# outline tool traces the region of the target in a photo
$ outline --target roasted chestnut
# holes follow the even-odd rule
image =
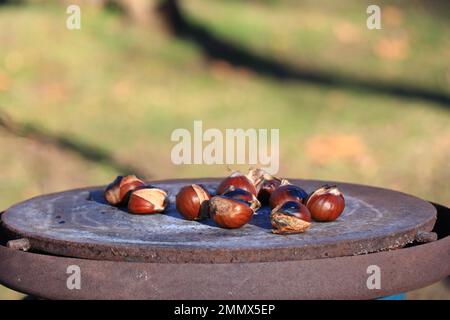
[[[275,208],[275,207],[280,205],[287,201],[297,201],[303,203],[307,199],[308,195],[303,189],[297,186],[292,184],[287,180],[283,179],[279,187],[274,190],[271,194],[269,201],[271,208]]]
[[[130,192],[145,185],[145,183],[134,175],[130,175],[126,176],[119,176],[110,184],[106,188],[104,192],[104,196],[107,202],[112,205],[116,206],[126,204]]]
[[[262,182],[259,185],[259,190],[258,195],[257,197],[261,204],[266,205],[268,205],[270,197],[274,190],[276,190],[281,184],[281,180],[278,178],[274,177],[269,174],[265,173],[263,176]]]
[[[301,203],[297,201],[287,201],[273,209],[270,215],[270,220],[273,228],[272,232],[276,234],[286,234],[301,233],[307,230],[311,223],[311,215],[309,211],[306,206]]]
[[[325,185],[312,193],[306,201],[306,205],[310,211],[311,215],[314,220],[322,222],[327,221],[334,221],[340,216],[343,211],[345,207],[345,202],[344,198],[342,194],[336,186]]]
[[[157,188],[143,188],[135,190],[131,193],[129,199],[128,204],[128,208],[129,212],[136,214],[150,214],[162,212],[168,204],[168,199],[167,194],[164,190]]]
[[[208,202],[211,196],[207,190],[203,186],[195,184],[191,184],[180,189],[180,190],[176,197],[176,208],[185,219],[190,220],[200,220],[208,217],[209,208],[209,204]]]
[[[254,213],[254,211],[245,201],[233,199],[222,195],[211,197],[210,204],[210,215],[217,225],[224,228],[238,228],[244,225],[250,221]]]
[[[219,185],[216,192],[218,195],[222,194],[226,191],[232,186],[236,188],[243,189],[251,193],[256,196],[258,192],[257,187],[262,180],[262,170],[258,169],[250,170],[248,174],[245,175],[238,171],[233,172],[230,176],[224,179]]]
[[[229,189],[222,194],[225,197],[236,200],[242,201],[246,203],[254,210],[252,211],[257,211],[261,206],[261,205],[258,199],[251,193],[243,189],[235,188],[232,185]]]

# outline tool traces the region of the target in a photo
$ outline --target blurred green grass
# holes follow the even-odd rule
[[[241,68],[233,68],[224,62],[206,63],[202,54],[191,42],[174,39],[158,29],[145,28],[127,23],[115,12],[82,7],[82,30],[72,31],[65,29],[66,9],[55,4],[0,7],[0,111],[7,113],[17,121],[39,126],[54,134],[64,134],[100,147],[112,154],[114,158],[138,167],[152,179],[198,176],[223,176],[227,170],[222,166],[175,166],[170,162],[171,132],[180,127],[192,129],[193,120],[203,120],[204,128],[280,128],[280,175],[284,176],[355,182],[393,188],[450,206],[450,111],[432,102],[405,99],[359,90],[346,90],[296,82],[280,82]],[[450,94],[450,27],[448,16],[438,14],[418,4],[383,2],[383,30],[369,31],[365,24],[367,3],[358,1],[333,2],[315,1],[211,1],[189,0],[182,3],[192,20],[200,21],[217,34],[255,52],[294,65],[370,79],[418,85]],[[34,195],[76,187],[107,183],[117,172],[104,165],[87,162],[75,154],[0,131],[2,177],[0,205],[2,209]],[[331,149],[334,155],[324,159],[323,154]],[[0,289],[0,298],[6,297]]]

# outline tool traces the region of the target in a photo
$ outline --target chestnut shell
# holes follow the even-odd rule
[[[327,222],[336,220],[342,213],[345,207],[345,200],[342,194],[337,187],[325,185],[312,193],[306,201],[306,205],[311,213],[312,217],[315,221],[323,222]]]
[[[251,208],[255,211],[259,209],[261,205],[258,199],[251,193],[246,190],[238,188],[231,187],[221,195],[223,196],[232,199],[245,202]]]
[[[281,182],[280,180],[275,178],[270,178],[272,179],[264,179],[262,183],[260,185],[260,189],[257,197],[261,204],[266,205],[268,205],[271,194],[279,187],[280,187]]]
[[[165,210],[168,204],[168,200],[167,193],[163,190],[156,188],[141,188],[131,192],[128,203],[128,212],[136,214],[150,214],[159,213]]]
[[[288,201],[296,201],[302,203],[307,199],[308,195],[305,190],[295,185],[289,184],[284,184],[279,187],[273,191],[269,199],[269,203],[272,208],[276,208],[275,207],[284,203]]]
[[[226,228],[237,228],[241,227],[250,221],[255,211],[243,201],[233,199],[219,195],[211,198],[210,203],[210,214],[215,223],[221,227]]]
[[[301,233],[307,230],[311,223],[311,215],[309,211],[306,206],[301,203],[297,201],[288,201],[273,209],[270,215],[271,225],[272,223],[273,228],[272,232],[278,234],[286,234]]]
[[[129,196],[131,192],[137,189],[145,186],[145,183],[134,175],[129,175],[127,176],[117,176],[115,180],[107,186],[104,192],[104,197],[107,202],[112,205],[117,206],[124,205],[127,203]]]
[[[209,215],[209,200],[211,196],[205,187],[201,185],[193,184],[186,186],[182,187],[176,196],[176,208],[183,217],[188,220],[199,220],[207,218]]]
[[[216,192],[219,196],[225,192],[232,186],[236,188],[237,189],[243,189],[251,193],[256,196],[257,196],[257,191],[255,186],[251,180],[246,176],[242,174],[238,173],[234,173],[228,177],[223,180],[219,185]]]

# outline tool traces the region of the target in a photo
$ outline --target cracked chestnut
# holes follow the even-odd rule
[[[210,204],[210,215],[217,225],[221,226],[220,227],[232,229],[241,227],[250,221],[254,213],[253,208],[248,205],[245,201],[233,199],[222,195],[211,197]]]
[[[222,194],[222,196],[232,199],[242,201],[246,203],[253,211],[257,211],[261,206],[261,204],[257,198],[251,193],[243,189],[236,188],[232,187],[229,188],[229,189]]]
[[[270,215],[270,220],[273,228],[272,232],[276,234],[288,234],[301,233],[306,231],[310,227],[311,223],[311,215],[307,207],[301,203],[297,201],[287,201],[273,209]]]
[[[271,194],[281,185],[281,181],[280,179],[270,175],[266,173],[263,175],[263,179],[259,186],[258,196],[257,197],[261,204],[266,205],[268,205]]]
[[[345,207],[345,200],[342,194],[336,186],[325,185],[312,193],[306,201],[306,205],[311,213],[312,218],[317,221],[323,222],[334,221],[340,216],[343,211]]]
[[[104,192],[104,196],[107,202],[112,205],[116,206],[126,204],[130,193],[138,188],[145,186],[145,183],[134,175],[129,175],[127,176],[119,176],[110,184],[106,188]]]
[[[148,214],[159,213],[163,211],[168,204],[168,198],[167,194],[164,190],[157,188],[143,188],[135,190],[131,193],[129,198],[128,205],[128,212],[136,214]]]
[[[274,190],[271,194],[269,201],[271,208],[274,208],[288,201],[296,201],[302,203],[307,199],[308,195],[303,189],[297,186],[292,184],[287,180],[283,179],[279,187]]]
[[[176,196],[176,208],[185,219],[190,220],[200,220],[208,217],[209,213],[209,201],[211,196],[204,186],[195,184],[191,184],[180,189],[180,190]]]
[[[262,170],[258,169],[254,170],[250,170],[248,174],[245,175],[238,171],[233,172],[233,173],[222,181],[219,185],[216,192],[218,195],[222,194],[226,191],[231,187],[235,187],[237,189],[243,189],[251,193],[256,196],[258,195],[257,185],[261,182]]]

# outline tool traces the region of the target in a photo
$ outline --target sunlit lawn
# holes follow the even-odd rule
[[[234,69],[223,63],[206,64],[203,56],[193,44],[169,37],[159,29],[147,29],[124,23],[120,16],[107,11],[83,10],[82,30],[70,31],[65,28],[65,9],[58,6],[0,7],[0,109],[19,122],[37,125],[55,134],[64,134],[107,150],[121,161],[136,166],[154,179],[197,176],[221,176],[227,172],[223,166],[175,166],[170,162],[171,132],[178,127],[192,129],[193,120],[203,120],[204,128],[280,128],[280,175],[284,176],[346,181],[382,186],[408,192],[429,200],[450,205],[450,118],[449,109],[431,102],[402,99],[362,90],[357,91],[323,87],[299,82],[280,82],[243,69]],[[293,65],[362,78],[417,85],[450,94],[450,26],[448,18],[432,11],[406,5],[402,6],[388,5],[382,31],[369,31],[365,24],[365,3],[355,1],[335,2],[331,7],[320,1],[263,1],[259,2],[187,0],[183,5],[193,20],[203,22],[216,33],[256,52]],[[85,161],[75,154],[59,150],[55,147],[8,135],[0,131],[2,182],[0,186],[0,208],[4,209],[16,202],[35,195],[79,186],[104,184],[118,173],[108,167]]]

